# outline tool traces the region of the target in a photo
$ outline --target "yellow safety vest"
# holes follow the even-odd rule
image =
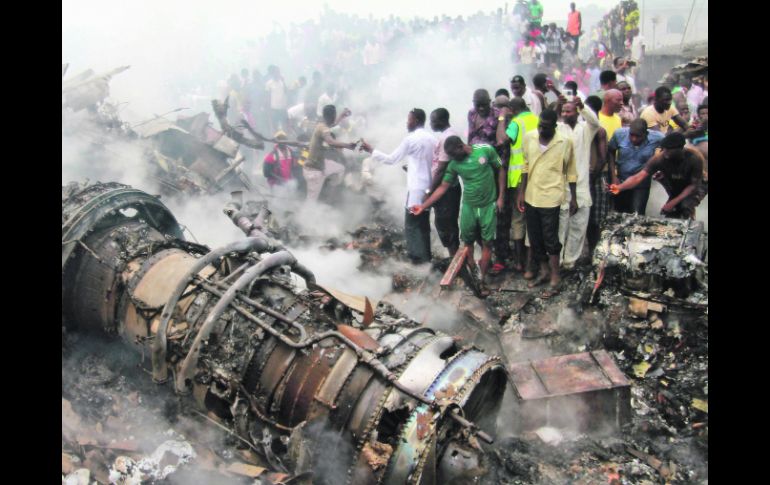
[[[524,165],[524,161],[522,143],[523,138],[526,133],[537,129],[539,117],[531,112],[524,112],[516,116],[512,121],[518,125],[518,135],[515,143],[511,143],[511,149],[508,170],[508,187],[513,188],[517,187],[521,179],[522,169]]]

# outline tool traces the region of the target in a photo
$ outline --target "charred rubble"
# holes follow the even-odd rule
[[[63,347],[70,354],[94,334],[118,336],[145,356],[136,383],[99,370],[92,378],[134,401],[144,398],[145,421],[171,420],[190,437],[202,419],[220,435],[197,438],[196,459],[184,454],[180,433],[157,436],[128,462],[124,450],[95,445],[92,438],[63,433],[63,449],[93,470],[97,459],[153,480],[152,455],[169,440],[177,443],[171,480],[191,470],[185,461],[207,465],[208,484],[224,477],[257,477],[265,483],[405,483],[557,483],[698,483],[708,478],[708,302],[706,238],[700,223],[623,215],[610,216],[594,257],[565,275],[561,294],[546,300],[515,276],[505,273],[491,278],[492,295],[484,301],[474,297],[472,284],[459,277],[451,286],[441,286],[442,263],[429,272],[395,273],[392,293],[377,303],[316,285],[312,275],[283,250],[283,240],[303,241],[297,228],[274,217],[266,202],[244,201],[236,191],[223,211],[248,238],[241,246],[216,250],[183,241],[173,216],[154,198],[119,184],[63,187],[63,295],[64,309]],[[399,233],[380,223],[359,228],[345,241],[313,241],[317,245],[361,251],[362,270],[383,271],[382,262],[401,253]],[[88,400],[108,401],[110,393],[79,391],[71,384],[66,394],[69,409],[88,411]],[[431,380],[439,383],[455,365],[469,370],[464,386],[449,386],[431,394]],[[278,266],[246,283],[243,290],[229,291],[245,274],[280,258]],[[409,392],[419,389],[446,408],[434,409]],[[207,317],[224,307],[217,302],[232,297],[216,320]],[[498,436],[493,446],[481,445],[488,433]],[[91,423],[118,418],[91,415]],[[469,423],[450,413],[458,406]],[[180,297],[175,307],[166,307],[175,293]],[[165,354],[158,334],[165,327]],[[90,291],[83,281],[99,281]],[[155,279],[162,271],[171,282]],[[101,340],[101,349],[117,344]],[[316,343],[294,350],[302,341]],[[419,317],[425,328],[406,314]],[[406,391],[392,388],[401,381]],[[478,355],[476,364],[464,361]]]
[[[82,186],[74,183],[62,188],[62,290],[63,334],[94,334],[120,339],[143,355],[153,382],[174,390],[182,409],[196,409],[260,458],[265,468],[284,473],[282,479],[311,476],[315,483],[434,483],[473,474],[483,442],[490,442],[506,379],[502,362],[448,335],[423,327],[386,304],[373,310],[316,285],[314,275],[278,242],[260,230],[234,204],[231,216],[249,237],[216,250],[185,241],[174,217],[158,199],[124,185],[113,183]],[[173,439],[161,444],[147,459],[160,462],[170,453],[179,465],[190,459],[189,443]],[[163,479],[124,457],[112,467],[123,478]],[[295,281],[298,276],[306,283],[304,290]]]
[[[241,167],[245,159],[242,147],[262,149],[264,144],[262,139],[246,136],[227,122],[227,106],[214,101],[213,110],[221,129],[216,129],[211,122],[209,113],[202,112],[194,115],[178,115],[174,122],[165,117],[185,109],[181,108],[132,125],[120,119],[119,106],[109,100],[109,81],[116,75],[127,70],[130,66],[122,66],[106,73],[96,74],[90,69],[62,81],[62,104],[63,132],[68,133],[68,120],[84,115],[89,124],[89,130],[83,130],[82,125],[72,122],[81,132],[89,132],[92,142],[92,151],[99,154],[110,143],[118,141],[130,143],[138,147],[143,153],[142,161],[145,165],[150,176],[157,184],[157,191],[165,195],[184,195],[189,196],[218,193],[224,190],[253,189],[252,183]],[[64,64],[62,78],[66,75],[68,65]],[[95,161],[106,165],[109,159]]]

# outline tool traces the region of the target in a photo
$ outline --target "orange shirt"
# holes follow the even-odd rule
[[[579,11],[575,10],[574,12],[570,12],[568,15],[567,31],[570,35],[574,36],[579,35],[580,31],[581,23],[581,16]]]

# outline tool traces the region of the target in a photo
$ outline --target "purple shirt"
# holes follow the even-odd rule
[[[492,107],[489,115],[485,119],[480,117],[475,108],[471,109],[468,114],[468,144],[472,145],[477,144],[488,144],[494,147],[496,144],[496,134],[499,112],[498,108]]]

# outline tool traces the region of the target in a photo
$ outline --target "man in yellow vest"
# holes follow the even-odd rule
[[[525,221],[523,213],[514,207],[524,164],[522,141],[525,134],[536,130],[538,125],[538,116],[530,112],[523,98],[513,98],[507,107],[502,108],[498,119],[497,136],[497,144],[510,143],[510,159],[502,161],[507,174],[507,188],[505,212],[501,216],[512,223],[515,261],[513,266],[516,271],[524,271],[524,255]],[[508,238],[510,232],[506,227],[502,236]]]

